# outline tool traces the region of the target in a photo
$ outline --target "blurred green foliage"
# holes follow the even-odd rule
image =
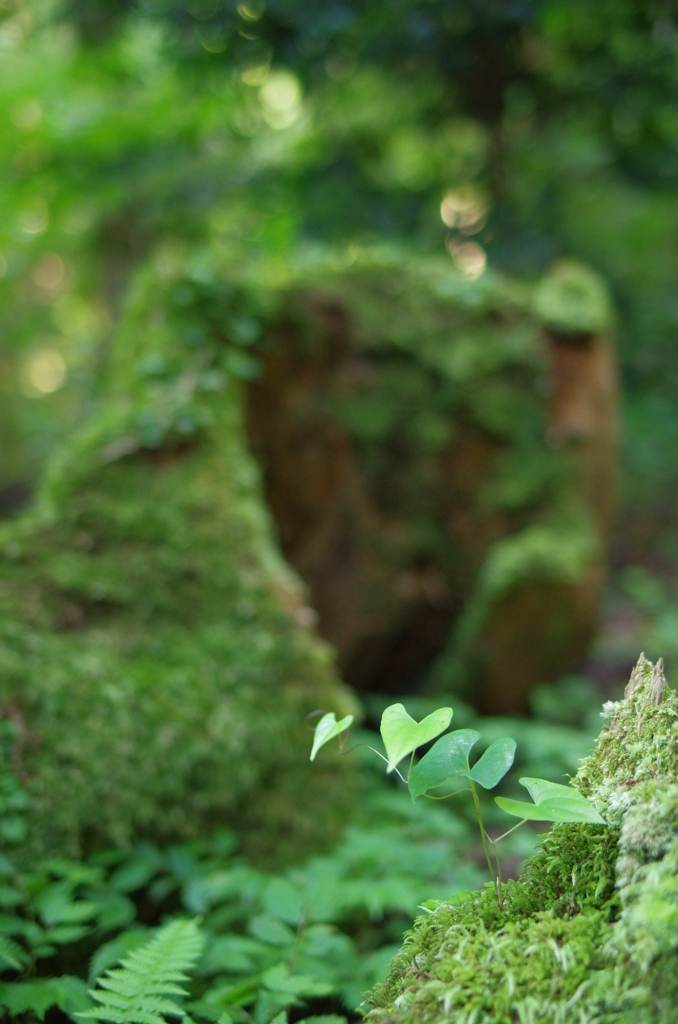
[[[7,0],[0,14],[2,156],[0,327],[3,339],[2,414],[4,439],[0,477],[6,485],[35,476],[46,452],[73,424],[92,395],[127,274],[159,237],[192,241],[214,233],[283,255],[301,239],[367,241],[388,237],[425,251],[447,244],[457,261],[488,258],[495,265],[536,278],[555,258],[581,259],[601,272],[613,285],[625,394],[624,512],[618,558],[642,559],[665,543],[667,497],[678,478],[674,337],[677,313],[672,272],[675,255],[678,154],[675,116],[677,36],[674,9],[658,0],[621,3],[555,0],[505,5],[490,0],[331,2],[312,8],[287,0],[236,4],[230,0],[151,0],[110,3]],[[53,392],[37,391],[31,380],[56,381],[62,371],[52,351],[66,360],[66,384]],[[439,204],[451,196],[443,225]]]

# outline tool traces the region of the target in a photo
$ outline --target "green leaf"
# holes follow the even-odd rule
[[[58,924],[80,924],[96,916],[99,908],[96,903],[75,898],[73,892],[73,884],[71,880],[65,879],[47,886],[35,899],[33,904],[46,926]]]
[[[428,790],[436,787],[456,776],[469,776],[469,752],[480,737],[480,733],[471,729],[462,729],[453,732],[441,738],[413,768],[409,780],[409,790],[413,801]]]
[[[516,743],[512,738],[503,737],[494,741],[470,771],[469,777],[487,790],[494,788],[509,770],[514,762]]]
[[[259,915],[249,922],[249,932],[258,939],[270,945],[292,945],[296,935],[289,926],[277,918],[270,915]]]
[[[231,934],[211,937],[198,966],[198,973],[202,976],[208,976],[216,974],[234,974],[243,976],[254,974],[257,969],[257,965],[269,951],[266,947],[262,947],[262,942],[255,938]]]
[[[46,942],[56,945],[66,945],[78,941],[93,930],[88,925],[56,925],[46,930],[44,938]]]
[[[334,712],[330,712],[321,718],[315,730],[310,760],[313,761],[321,747],[350,727],[354,719],[353,715],[347,715],[341,721],[337,722]]]
[[[28,958],[26,952],[16,943],[4,935],[0,935],[0,970],[3,971],[9,968],[19,971],[25,964]]]
[[[524,777],[519,781],[528,791],[535,803],[540,803],[548,799],[558,798],[580,802],[583,798],[579,791],[568,785],[557,784],[547,780],[541,779]]]
[[[289,924],[299,925],[305,916],[307,895],[302,887],[283,877],[273,877],[267,884],[262,895],[263,908],[274,916]]]
[[[380,731],[388,757],[387,773],[392,772],[400,761],[418,747],[424,745],[444,731],[449,726],[453,713],[451,708],[440,708],[418,723],[407,713],[403,705],[399,703],[386,708],[382,716]]]
[[[605,824],[604,820],[597,811],[592,803],[574,788],[553,783],[541,779],[521,778],[520,783],[527,788],[535,803],[524,802],[496,796],[495,802],[507,813],[526,820],[545,821],[560,823],[576,822],[598,824]]]
[[[6,1008],[12,1017],[18,1017],[26,1013],[33,1015],[42,1021],[48,1009],[56,1005],[67,1015],[71,1016],[92,1004],[88,995],[86,983],[77,977],[69,976],[63,976],[56,978],[39,978],[28,981],[0,983],[0,1005]]]
[[[516,744],[513,739],[506,737],[495,740],[472,769],[469,763],[469,753],[481,734],[471,729],[463,729],[451,733],[441,738],[413,769],[410,775],[409,788],[412,799],[457,777],[465,777],[473,780],[486,789],[494,788],[509,769],[514,759]]]
[[[297,975],[291,974],[287,963],[280,963],[266,970],[263,975],[263,983],[265,988],[280,995],[293,999],[298,996],[313,997],[326,996],[334,993],[334,985],[324,982],[320,982],[308,975]]]
[[[230,983],[214,985],[205,992],[202,998],[207,1004],[245,1006],[255,1001],[262,985],[262,975],[258,973],[234,985]]]
[[[182,1017],[185,1013],[176,1000],[187,994],[180,984],[188,980],[186,971],[194,966],[202,951],[204,938],[195,921],[175,920],[161,928],[149,941],[135,949],[122,959],[120,967],[107,970],[98,980],[98,987],[89,991],[99,1006],[77,1013],[78,1017],[116,1024],[164,1024],[165,1016]]]

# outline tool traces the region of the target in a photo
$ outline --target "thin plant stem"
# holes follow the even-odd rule
[[[370,745],[366,743],[358,743],[346,751],[340,751],[345,754],[348,754],[359,747],[365,746],[388,764],[388,758],[386,757]],[[407,784],[408,780],[401,773],[397,767],[393,769],[403,782]]]
[[[427,793],[423,794],[427,799],[436,800],[444,800],[463,792],[470,791],[470,787],[464,787],[464,788],[442,796],[433,796]]]
[[[528,819],[523,819],[514,826],[506,832],[492,841],[493,845],[497,843],[501,840],[505,838],[518,828],[525,824]]]
[[[501,894],[502,882],[500,861],[496,847],[496,843],[510,834],[526,822],[527,819],[523,819],[505,833],[493,841],[489,835],[487,837],[492,847],[497,867],[497,881],[496,881],[499,904],[500,908],[502,905]]]
[[[502,888],[502,882],[500,862],[494,841],[488,836],[488,839],[492,847],[495,858],[497,869],[497,877],[496,881],[497,895],[500,910],[502,906],[502,900],[501,896]]]
[[[497,878],[491,860],[486,835],[483,824],[479,800],[473,779],[470,779],[470,787],[473,798],[480,830],[483,845],[488,865],[493,882],[496,889],[497,883]],[[500,893],[497,891],[498,900],[500,900]]]
[[[408,769],[407,777],[407,781],[409,785],[409,783],[414,757],[415,751],[412,751],[411,757]]]
[[[305,717],[305,721],[307,722],[313,718],[319,715],[323,715],[326,713],[323,709],[319,709],[309,713]],[[315,731],[315,726],[309,726],[310,731],[313,732]]]

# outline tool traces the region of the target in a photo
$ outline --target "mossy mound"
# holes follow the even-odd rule
[[[115,343],[99,411],[52,468],[34,511],[0,531],[0,707],[9,724],[2,751],[4,775],[18,774],[31,802],[25,813],[26,834],[11,825],[2,835],[20,845],[16,855],[78,854],[103,843],[125,843],[134,837],[185,838],[226,825],[238,829],[248,852],[272,863],[330,843],[345,819],[351,791],[350,759],[327,756],[319,767],[309,765],[310,733],[303,717],[317,707],[344,713],[353,703],[334,672],[332,652],[309,628],[302,586],[277,552],[241,421],[242,397],[238,380],[208,365],[205,355],[153,312],[154,275],[144,274],[139,281]]]
[[[479,894],[467,894],[419,919],[392,963],[388,980],[371,994],[371,1024],[518,1024],[599,1022],[603,1024],[664,1024],[675,1021],[678,1002],[677,946],[678,920],[678,694],[666,690],[661,663],[654,667],[641,656],[622,701],[605,707],[612,721],[602,731],[595,750],[584,762],[573,784],[593,800],[609,826],[553,825],[519,881],[508,883],[501,911],[491,886]]]

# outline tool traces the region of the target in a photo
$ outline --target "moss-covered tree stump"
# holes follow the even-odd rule
[[[77,854],[105,843],[125,843],[134,838],[181,839],[228,825],[240,832],[248,852],[277,863],[331,842],[343,823],[351,789],[350,759],[325,758],[319,772],[308,763],[311,735],[303,717],[317,708],[345,712],[353,703],[335,673],[332,651],[311,630],[302,586],[277,551],[242,425],[242,392],[236,377],[229,380],[153,306],[154,275],[145,275],[138,283],[113,348],[99,409],[52,468],[33,511],[0,531],[0,710],[5,721],[0,782],[7,782],[9,807],[24,813],[3,818],[2,838],[21,854]],[[28,810],[12,794],[11,779],[17,777],[30,799]]]
[[[519,881],[509,882],[501,911],[491,888],[439,907],[425,918],[419,918],[393,963],[387,980],[371,994],[370,1024],[581,1024],[673,1024],[678,1012],[678,694],[666,690],[661,663],[654,666],[641,657],[621,702],[605,706],[611,722],[602,730],[595,750],[584,762],[573,784],[594,801],[609,826],[558,825],[551,828]]]
[[[181,254],[168,248],[148,261],[124,330],[134,341],[115,345],[118,401],[138,376],[147,393],[128,434],[137,450],[166,450],[168,424],[179,439],[192,437],[229,384],[229,401],[246,423],[247,440],[263,474],[262,496],[274,518],[283,555],[306,582],[320,632],[335,647],[342,676],[355,688],[404,692],[426,687],[444,691],[463,686],[479,706],[495,713],[524,711],[531,687],[578,666],[595,631],[607,542],[614,510],[617,440],[615,361],[608,336],[610,310],[604,287],[593,273],[576,264],[560,264],[536,287],[489,272],[476,282],[463,279],[446,258],[379,249],[298,253],[281,263],[250,246],[235,249],[217,244]]]
[[[336,257],[288,268],[265,317],[254,311],[262,332],[253,344],[261,371],[250,387],[247,431],[263,473],[267,500],[277,523],[284,553],[307,582],[323,633],[335,646],[344,677],[358,689],[406,692],[423,686],[445,692],[462,686],[479,706],[494,713],[524,712],[531,687],[578,666],[595,631],[607,543],[615,504],[617,433],[615,360],[608,337],[609,307],[604,287],[588,269],[571,263],[558,264],[536,289],[491,273],[476,282],[462,279],[444,259],[366,250],[342,261]],[[273,290],[259,271],[259,303]]]

